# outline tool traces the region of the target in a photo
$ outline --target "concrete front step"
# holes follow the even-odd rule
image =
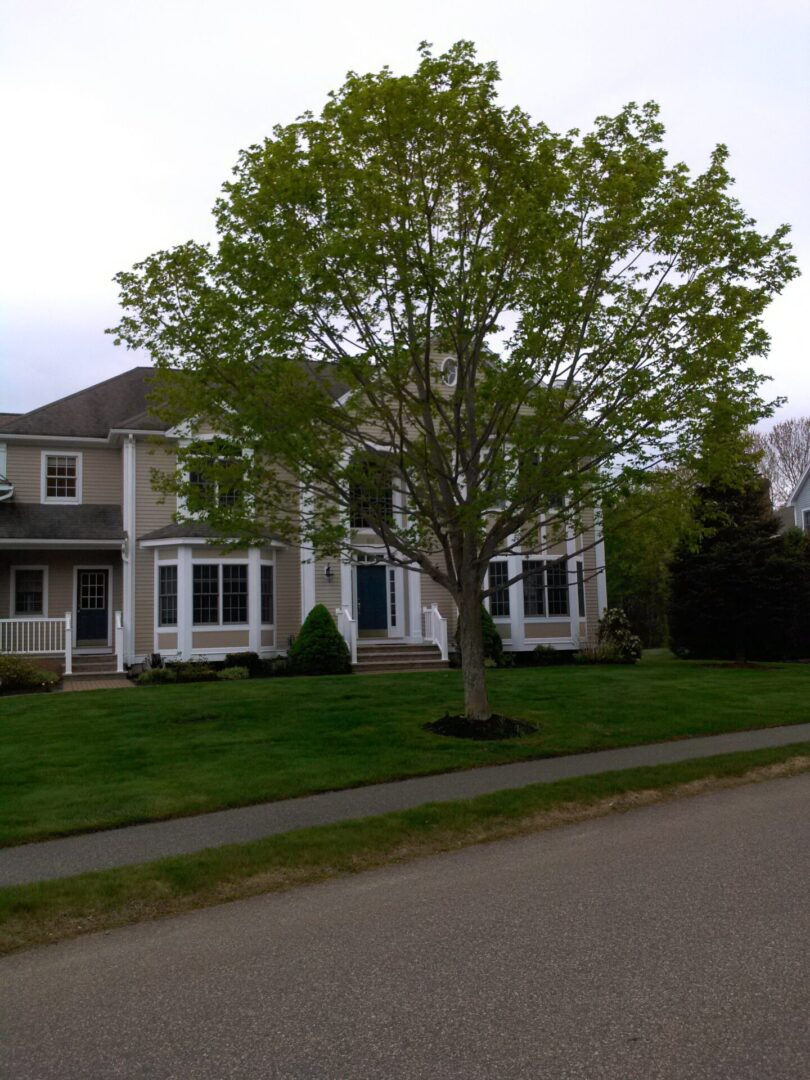
[[[417,647],[410,648],[406,647],[382,647],[378,648],[357,648],[358,660],[405,659],[432,659],[440,656],[439,650],[434,647],[425,648]]]
[[[365,674],[410,671],[428,671],[447,670],[449,665],[439,657],[427,659],[416,659],[382,660],[358,662],[353,669],[356,674]]]

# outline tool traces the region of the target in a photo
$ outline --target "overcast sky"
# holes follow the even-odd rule
[[[699,171],[717,141],[729,145],[738,198],[766,231],[787,220],[801,267],[810,264],[810,220],[808,131],[810,8],[805,0],[681,0],[666,4],[648,0],[462,0],[311,0],[307,3],[243,0],[0,0],[0,89],[2,93],[2,267],[0,271],[0,411],[27,410],[148,360],[116,348],[103,331],[119,319],[113,274],[161,247],[212,236],[210,209],[240,150],[307,109],[319,111],[329,90],[340,85],[347,70],[414,69],[418,41],[428,39],[440,51],[459,38],[474,39],[483,58],[499,62],[504,104],[517,103],[555,130],[590,126],[596,115],[616,111],[627,101],[658,100],[671,154]],[[780,416],[810,414],[810,354],[807,347],[810,276],[790,284],[766,315],[773,348],[762,368],[774,377],[769,392],[790,398]]]

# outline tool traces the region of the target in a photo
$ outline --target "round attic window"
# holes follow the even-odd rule
[[[456,359],[449,357],[443,361],[441,366],[442,376],[442,380],[446,385],[451,387],[456,385],[458,369]]]

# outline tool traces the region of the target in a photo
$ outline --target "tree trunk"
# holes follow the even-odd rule
[[[487,721],[493,714],[489,704],[487,689],[481,614],[481,598],[480,589],[470,589],[462,594],[459,604],[458,640],[461,656],[465,705],[465,714],[470,721]]]

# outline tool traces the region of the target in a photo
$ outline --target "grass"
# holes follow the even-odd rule
[[[742,783],[793,774],[810,769],[810,742],[786,747],[726,755],[651,768],[640,768],[506,791],[457,802],[429,804],[412,810],[298,831],[242,845],[234,845],[130,867],[96,872],[59,880],[0,889],[0,953],[303,884],[563,824]]]
[[[657,653],[635,667],[568,667],[490,671],[489,682],[494,710],[539,724],[538,734],[516,740],[479,743],[442,737],[422,730],[423,723],[461,706],[461,677],[457,671],[370,676],[260,680],[19,697],[0,700],[0,846],[10,844],[419,775],[512,761],[810,720],[810,668],[799,664],[739,669],[676,661]]]

